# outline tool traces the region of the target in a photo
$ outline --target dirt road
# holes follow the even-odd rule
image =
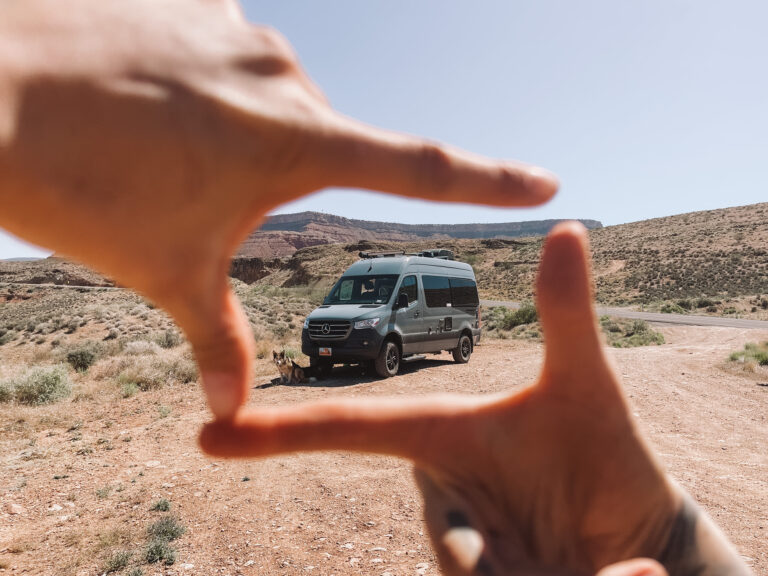
[[[696,315],[660,313],[638,311],[620,307],[609,307],[597,306],[596,310],[598,315],[606,315],[632,319],[640,319],[650,322],[694,326],[710,326],[762,330],[768,330],[768,321],[723,317]],[[488,307],[501,306],[511,308],[519,308],[520,303],[509,301],[481,300],[481,305]]]
[[[208,461],[195,447],[196,430],[208,417],[199,388],[181,385],[148,392],[124,399],[101,383],[74,399],[49,408],[0,407],[0,484],[4,504],[0,512],[0,564],[8,574],[94,575],[102,571],[109,556],[119,549],[130,553],[129,567],[141,565],[145,575],[385,575],[439,574],[422,522],[420,497],[413,484],[408,463],[394,458],[346,453],[303,454],[249,462]],[[759,576],[768,572],[768,390],[753,379],[725,372],[718,367],[727,355],[749,341],[768,339],[768,332],[741,329],[664,326],[664,346],[610,351],[626,388],[633,410],[670,472],[711,513]],[[274,368],[267,362],[259,363],[252,404],[281,405],[331,397],[394,396],[448,391],[475,394],[496,392],[524,385],[535,379],[541,360],[542,346],[530,342],[485,340],[467,365],[453,365],[448,355],[407,365],[401,375],[384,381],[364,377],[355,369],[342,369],[320,384],[293,387],[276,384]],[[148,526],[163,513],[150,511],[152,504],[163,497],[167,499],[187,532],[172,544],[179,549],[175,565],[143,564]]]

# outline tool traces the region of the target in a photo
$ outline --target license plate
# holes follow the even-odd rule
[[[319,355],[322,356],[331,356],[332,354],[332,349],[329,347],[320,347],[319,350]]]

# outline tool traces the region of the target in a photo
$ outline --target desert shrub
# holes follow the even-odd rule
[[[159,540],[160,539],[150,541],[145,554],[145,559],[147,563],[153,563],[162,562],[166,565],[173,565],[176,560],[176,551],[167,541]]]
[[[40,405],[53,403],[69,395],[71,390],[66,370],[63,365],[58,366],[34,368],[30,370],[17,380],[12,381],[13,395],[16,402],[29,405]]]
[[[66,358],[67,362],[76,370],[80,372],[84,372],[96,361],[96,355],[93,350],[86,348],[82,348],[73,350],[67,353]]]
[[[12,383],[7,381],[0,381],[0,403],[5,403],[13,401],[14,393]]]
[[[685,299],[681,299],[677,301],[677,305],[684,310],[689,311],[693,309],[694,308],[694,304],[691,300]]]
[[[155,341],[161,348],[168,349],[174,348],[182,343],[182,339],[179,333],[175,330],[165,330],[155,337]]]
[[[760,344],[752,343],[745,344],[744,349],[730,354],[729,361],[734,362],[739,362],[745,364],[753,363],[762,366],[768,366],[768,342],[764,342]]]
[[[194,361],[186,357],[168,359],[160,357],[147,362],[130,364],[118,374],[117,380],[123,391],[123,394],[133,386],[143,391],[160,388],[166,385],[176,383],[184,384],[195,381],[198,375],[197,367]]]
[[[612,318],[608,316],[602,316],[600,319],[600,324],[607,341],[612,347],[623,348],[663,344],[665,341],[662,334],[652,329],[648,323],[642,320],[635,320]]]
[[[13,330],[0,329],[0,346],[15,340],[17,336],[17,332]]]
[[[732,307],[727,307],[723,309],[723,314],[735,314],[738,312],[736,308],[731,306]]]
[[[660,307],[660,312],[665,313],[685,314],[686,310],[681,307],[675,303],[666,303]]]
[[[139,390],[138,386],[135,382],[129,381],[121,384],[121,396],[124,398],[129,398],[135,395]]]
[[[150,509],[152,511],[162,511],[166,512],[170,510],[170,503],[167,499],[163,498],[154,503]]]
[[[107,574],[120,571],[127,566],[132,556],[130,552],[125,550],[113,552],[107,559],[103,568],[103,573],[107,573]]]
[[[124,352],[126,355],[133,356],[156,355],[160,350],[159,346],[156,343],[143,340],[134,340],[125,344]]]
[[[295,359],[298,357],[299,353],[300,352],[295,349],[296,348],[286,347],[282,349],[285,353],[285,357],[288,359]]]
[[[149,526],[147,530],[148,536],[154,540],[159,540],[169,542],[177,539],[185,533],[186,529],[183,525],[179,523],[178,519],[172,515],[168,515],[158,520]]]

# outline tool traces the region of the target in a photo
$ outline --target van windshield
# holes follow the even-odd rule
[[[384,304],[388,302],[392,295],[399,275],[369,275],[367,276],[344,276],[339,280],[325,299],[323,304],[327,305],[350,304]]]

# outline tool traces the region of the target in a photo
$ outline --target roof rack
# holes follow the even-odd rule
[[[390,257],[400,256],[405,255],[405,252],[401,251],[379,252],[375,252],[359,251],[359,257],[365,259],[377,258]]]
[[[383,258],[401,256],[416,256],[448,260],[454,260],[454,255],[453,251],[445,249],[432,249],[428,250],[424,250],[416,253],[407,253],[403,251],[393,251],[377,252],[359,251],[359,257],[363,259]]]

